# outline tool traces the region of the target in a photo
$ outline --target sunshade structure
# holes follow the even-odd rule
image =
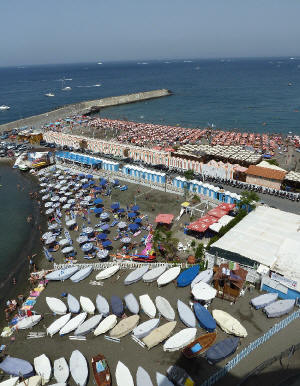
[[[99,250],[97,253],[97,257],[100,259],[104,259],[108,256],[109,252],[108,250],[102,249],[104,250]]]
[[[109,214],[107,212],[103,212],[100,216],[100,218],[104,220],[109,218]]]
[[[97,238],[101,240],[106,240],[107,238],[107,234],[103,233],[101,233],[97,235]]]
[[[82,232],[87,234],[88,235],[92,234],[94,231],[92,227],[86,227],[82,229]]]
[[[63,239],[59,241],[59,245],[62,247],[66,247],[66,246],[70,245],[70,240],[68,239]]]
[[[119,209],[120,205],[120,203],[119,202],[115,202],[117,203],[113,203],[111,206],[111,209],[114,210],[115,210]]]
[[[109,225],[107,224],[105,224],[101,226],[101,230],[103,231],[107,231],[109,229]]]
[[[46,210],[46,212],[44,213],[48,215],[53,213],[54,211],[54,209],[52,208],[50,208]]]
[[[52,237],[54,236],[50,237],[45,240],[45,244],[48,245],[50,245],[56,242],[56,237]]]
[[[227,211],[227,213],[235,208],[236,205],[234,204],[227,203],[223,203],[219,205],[218,204],[218,208],[222,210]]]
[[[94,211],[95,214],[99,214],[99,215],[103,212],[103,208],[95,208]]]
[[[76,220],[72,219],[66,222],[66,226],[70,228],[71,227],[75,226],[76,224]]]
[[[139,228],[138,224],[134,223],[130,224],[129,224],[128,228],[133,232],[136,232]]]
[[[218,208],[211,209],[208,213],[207,211],[207,215],[212,216],[216,218],[220,218],[227,214],[228,212],[221,209],[217,207]]]
[[[155,222],[158,223],[165,224],[169,224],[167,225],[171,224],[174,218],[174,215],[172,214],[160,214],[156,216]]]
[[[48,226],[49,231],[50,230],[53,230],[58,228],[59,226],[59,224],[55,223],[51,224]]]
[[[133,212],[129,212],[128,215],[129,218],[133,218],[137,216],[137,213]]]
[[[113,243],[109,240],[107,240],[102,243],[103,247],[106,247],[104,248],[111,246],[112,244]]]
[[[45,240],[52,237],[53,235],[53,233],[51,232],[47,232],[42,235],[42,239]]]
[[[134,222],[138,224],[140,224],[142,221],[142,219],[138,217],[139,218],[136,218]]]
[[[94,204],[97,205],[104,203],[102,202],[104,201],[100,198],[98,198],[94,200]]]
[[[190,223],[187,227],[189,230],[195,231],[200,233],[204,232],[208,229],[210,225],[217,222],[218,220],[217,218],[212,216],[207,215],[199,219],[194,222]]]
[[[134,212],[138,212],[139,210],[139,206],[137,205],[135,205],[131,207],[131,210]]]

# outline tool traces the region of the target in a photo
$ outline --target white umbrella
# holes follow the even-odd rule
[[[71,205],[70,204],[66,204],[64,205],[63,205],[62,209],[70,209],[71,207]]]
[[[85,245],[84,243],[81,247],[84,252],[87,252],[93,249],[94,245],[91,243],[86,243]]]
[[[63,186],[61,184],[57,184],[53,187],[56,189],[59,189]]]
[[[57,208],[60,207],[60,203],[59,202],[55,202],[52,206],[53,208]]]
[[[51,200],[52,202],[59,201],[60,197],[59,196],[55,196],[51,198]]]
[[[48,214],[52,214],[54,211],[54,209],[52,208],[48,208],[50,209],[47,209],[45,213],[48,215]]]
[[[40,186],[43,187],[50,186],[46,183],[41,183]]]
[[[87,183],[88,181],[88,179],[84,178],[80,181],[83,183]]]
[[[75,249],[71,246],[68,246],[64,248],[63,247],[62,252],[64,254],[69,253],[73,251]]]
[[[80,198],[82,196],[82,192],[79,192],[75,194],[76,199],[77,198]]]
[[[45,244],[48,245],[53,244],[56,240],[56,238],[55,237],[51,237],[49,239],[48,237],[45,241]]]
[[[62,175],[61,174],[58,178],[58,180],[63,180],[65,177]]]
[[[92,232],[94,231],[92,227],[86,227],[82,229],[82,232],[88,234],[94,233]]]
[[[212,287],[206,283],[204,282],[200,282],[196,284],[195,284],[191,292],[195,299],[198,300],[208,301],[212,299],[216,296],[217,290]]]
[[[67,192],[66,191],[65,196],[70,196],[74,193],[70,192]]]
[[[43,193],[41,194],[48,192],[48,189],[42,189],[41,188],[40,193]]]
[[[48,226],[48,230],[53,230],[58,228],[59,226],[59,224],[58,223],[54,223]]]
[[[73,219],[72,219],[68,221],[67,220],[66,225],[69,227],[76,225],[76,221]]]
[[[120,222],[118,225],[118,229],[119,227],[121,229],[126,227],[128,225],[124,222]]]
[[[76,202],[76,200],[74,199],[69,199],[68,202],[68,204],[75,204]]]
[[[88,237],[86,236],[80,236],[75,240],[80,244],[84,243],[88,241]]]
[[[42,239],[45,240],[53,236],[53,233],[51,232],[47,232],[42,235]]]
[[[70,245],[70,240],[68,239],[63,239],[59,241],[59,244],[62,248],[63,247]]]
[[[121,239],[121,242],[126,244],[130,243],[131,239],[130,237],[125,237]]]
[[[109,218],[109,214],[106,212],[104,212],[100,214],[100,218],[102,219],[106,219]]]
[[[67,201],[67,197],[61,197],[59,201],[62,203],[66,202]]]
[[[109,251],[105,249],[101,250],[100,249],[97,253],[97,257],[100,259],[103,259],[107,257],[109,253]]]

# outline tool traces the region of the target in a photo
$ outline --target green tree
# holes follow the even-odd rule
[[[179,241],[178,239],[174,237],[173,232],[162,227],[158,227],[155,231],[153,237],[153,247],[158,256],[159,255],[160,255],[164,257],[167,261],[172,260],[174,260],[175,257],[177,252],[177,246]]]
[[[265,160],[271,165],[279,166],[279,164],[277,160],[275,159],[268,159],[270,160]]]
[[[251,191],[245,191],[241,193],[241,199],[237,206],[240,210],[244,205],[246,207],[248,211],[253,210],[255,207],[255,203],[259,201],[260,199],[258,195],[255,192]]]
[[[184,172],[184,176],[186,180],[190,180],[194,179],[195,176],[193,170],[188,170]]]

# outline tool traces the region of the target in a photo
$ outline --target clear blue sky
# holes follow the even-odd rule
[[[1,0],[0,21],[1,38],[0,49],[0,66],[28,64],[78,62],[173,58],[245,57],[268,56],[300,56],[300,0],[126,0]]]

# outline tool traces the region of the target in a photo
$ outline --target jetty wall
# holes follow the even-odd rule
[[[52,121],[74,115],[83,114],[87,115],[98,111],[102,108],[124,104],[132,103],[173,95],[168,89],[157,89],[159,90],[154,90],[118,96],[113,96],[95,100],[87,101],[66,105],[45,113],[21,119],[0,125],[0,132],[5,130],[27,126],[33,126],[37,127]]]

